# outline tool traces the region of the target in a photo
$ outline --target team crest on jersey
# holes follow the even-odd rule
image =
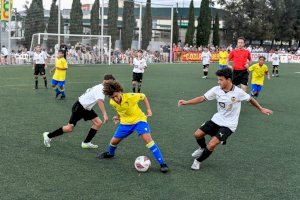
[[[234,102],[238,101],[237,100],[236,97],[231,97],[231,101]]]

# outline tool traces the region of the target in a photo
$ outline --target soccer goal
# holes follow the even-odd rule
[[[40,45],[44,51],[46,51],[51,58],[49,63],[54,63],[57,53],[60,48],[60,44],[66,44],[68,51],[67,55],[67,59],[70,64],[98,64],[102,63],[110,65],[111,63],[111,36],[107,35],[102,36],[100,35],[88,35],[66,34],[44,33],[37,33],[32,35],[32,38],[30,50],[34,51],[35,46]]]

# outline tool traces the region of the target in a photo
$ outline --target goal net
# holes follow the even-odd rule
[[[106,35],[100,36],[102,35],[86,35],[66,34],[44,33],[37,33],[32,35],[32,39],[30,49],[32,53],[37,45],[40,45],[43,50],[50,56],[50,63],[54,63],[56,56],[61,44],[67,45],[67,57],[68,63],[73,64],[101,64],[99,63],[107,64],[111,65],[111,36]]]

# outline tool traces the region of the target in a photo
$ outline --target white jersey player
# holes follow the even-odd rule
[[[104,104],[104,100],[105,96],[103,92],[103,84],[109,81],[116,80],[112,75],[105,75],[104,78],[103,83],[95,86],[91,88],[87,89],[85,93],[79,97],[78,101],[75,102],[72,108],[72,113],[69,121],[67,125],[63,126],[52,132],[43,132],[44,144],[46,147],[50,147],[51,138],[53,138],[62,135],[62,134],[72,132],[78,121],[82,119],[86,121],[91,120],[93,124],[86,138],[81,145],[83,149],[90,148],[98,148],[98,145],[91,144],[91,141],[94,137],[99,129],[101,128],[102,124],[108,122],[108,116]],[[102,112],[103,118],[103,123],[100,119],[96,113],[92,108],[97,104]]]
[[[273,55],[272,53],[271,60],[272,58],[272,63],[273,67],[272,74],[273,78],[274,76],[278,77],[279,75],[279,69],[280,61],[280,57],[277,50],[276,49]]]
[[[207,79],[208,71],[210,63],[211,58],[211,54],[209,50],[207,49],[209,48],[204,48],[204,49],[201,55],[203,67],[203,71],[204,75],[202,78]]]
[[[193,105],[201,103],[205,101],[216,100],[217,104],[218,112],[208,121],[203,124],[194,134],[198,144],[200,147],[191,155],[196,158],[192,164],[191,168],[195,170],[199,170],[201,162],[208,158],[214,150],[218,144],[222,143],[225,144],[229,136],[236,130],[238,123],[240,113],[241,109],[241,101],[248,101],[262,113],[268,115],[272,114],[271,110],[264,108],[253,98],[248,94],[241,89],[237,87],[232,84],[232,70],[228,68],[219,70],[215,73],[218,77],[219,86],[214,87],[207,92],[203,95],[187,101],[185,100],[179,100],[178,106],[189,105]],[[212,138],[206,146],[205,135],[210,135]]]
[[[34,73],[35,85],[34,89],[38,89],[38,76],[40,75],[43,77],[44,81],[45,88],[47,88],[47,80],[45,70],[46,66],[47,68],[47,63],[48,57],[46,52],[41,50],[41,48],[38,44],[38,46],[36,46],[35,51],[33,55],[33,65]]]
[[[146,60],[143,57],[143,51],[141,50],[140,49],[137,53],[137,57],[133,58],[133,64],[132,62],[133,68],[132,85],[132,90],[134,94],[136,91],[136,86],[137,88],[137,92],[140,93],[141,91],[141,87],[142,83],[143,75],[147,66]]]

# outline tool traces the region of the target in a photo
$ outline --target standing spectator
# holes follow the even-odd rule
[[[9,52],[7,48],[6,49],[5,45],[3,45],[1,51],[2,56],[3,54],[4,59],[1,64],[8,64],[8,58]]]

